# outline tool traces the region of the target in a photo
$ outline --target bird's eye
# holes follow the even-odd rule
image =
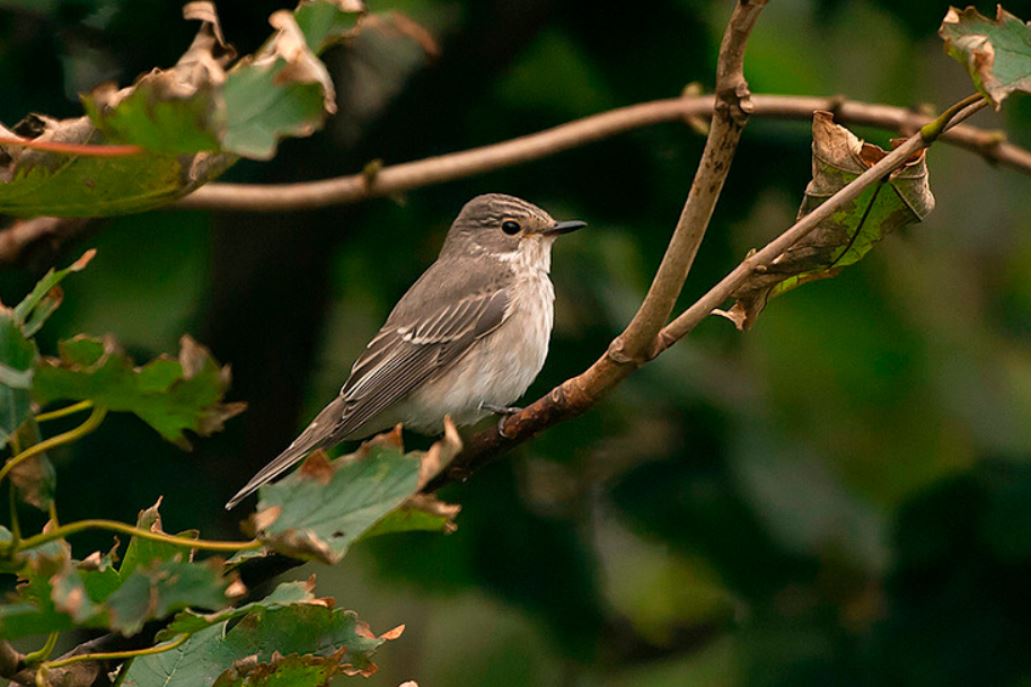
[[[513,235],[517,234],[521,230],[521,226],[518,222],[511,220],[507,220],[502,223],[501,227],[504,232],[509,235]]]

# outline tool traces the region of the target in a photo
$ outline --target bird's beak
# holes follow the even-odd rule
[[[548,236],[555,236],[572,232],[587,226],[586,222],[575,220],[568,221],[562,221],[558,222],[542,233]]]

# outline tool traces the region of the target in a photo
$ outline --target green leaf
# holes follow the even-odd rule
[[[193,550],[189,547],[133,536],[130,540],[118,571],[120,576],[125,577],[139,567],[166,561],[192,561]],[[160,497],[153,506],[140,511],[136,525],[139,528],[158,533],[163,533],[161,518],[158,510],[162,501]],[[196,539],[198,534],[196,530],[178,534]]]
[[[22,449],[39,441],[38,426],[25,427],[25,422],[30,416],[30,392],[34,376],[34,364],[38,356],[35,343],[30,340],[59,305],[63,296],[59,284],[69,274],[82,270],[94,256],[95,250],[89,250],[78,260],[66,269],[58,270],[51,269],[13,310],[0,306],[0,448],[5,447],[13,435],[23,428],[25,432],[20,445]],[[48,507],[55,483],[53,468],[44,454],[20,464],[10,474],[22,499],[44,510]]]
[[[229,120],[223,144],[225,149],[251,159],[268,160],[274,156],[279,139],[285,136],[308,136],[321,126],[324,116],[325,93],[321,84],[283,81],[281,76],[288,66],[281,60],[265,67],[249,67],[231,73],[227,79],[224,95],[229,111]]]
[[[321,49],[351,34],[361,12],[359,4],[342,0],[303,1],[297,11],[305,27],[302,31],[292,13],[280,10],[269,18],[277,32],[255,53],[230,66],[235,54],[224,41],[212,4],[193,1],[184,7],[185,18],[201,20],[201,27],[191,46],[173,68],[150,71],[127,88],[100,87],[82,98],[88,117],[60,121],[32,114],[15,127],[16,134],[32,141],[80,145],[123,143],[141,146],[145,152],[102,156],[40,150],[20,145],[0,144],[7,163],[0,165],[0,212],[13,215],[102,216],[139,212],[170,203],[220,175],[241,155],[258,159],[271,159],[282,136],[310,136],[335,109],[335,95],[326,68],[317,58],[306,37]]]
[[[340,663],[343,653],[339,656],[300,655],[294,654],[285,657],[274,653],[269,662],[256,664],[246,661],[224,672],[216,681],[214,687],[324,687],[334,676],[355,674],[349,665]]]
[[[14,598],[0,606],[0,636],[12,638],[66,630],[73,627],[113,629],[128,636],[137,633],[145,622],[166,617],[185,608],[222,609],[230,603],[230,596],[237,596],[243,589],[234,575],[224,575],[223,564],[216,558],[197,563],[180,560],[156,561],[150,565],[138,567],[124,575],[114,569],[111,553],[102,557],[98,552],[83,561],[70,561],[64,548],[65,557],[59,561],[49,557],[26,558],[19,575],[23,580]]]
[[[60,270],[50,269],[27,296],[14,308],[14,316],[17,322],[24,325],[24,332],[27,337],[33,336],[61,302],[60,295],[54,296],[55,290],[63,279],[72,273],[80,271],[86,267],[96,254],[96,249],[89,249],[79,259],[67,268]]]
[[[376,637],[354,612],[331,608],[330,600],[307,600],[298,603],[267,608],[255,607],[230,628],[227,620],[195,632],[185,643],[173,650],[135,659],[129,666],[122,687],[209,687],[213,685],[239,684],[238,679],[262,665],[277,666],[283,655],[314,656],[333,660],[339,673],[369,675],[376,669],[370,657],[385,641],[401,636],[402,626]],[[305,659],[303,663],[321,666],[325,662]],[[285,674],[298,674],[292,662]],[[277,671],[261,670],[258,675]]]
[[[356,0],[302,0],[294,12],[294,16],[310,50],[318,55],[329,46],[346,38],[355,28],[362,11],[362,4]]]
[[[169,625],[161,631],[159,638],[170,638],[182,633],[195,633],[213,625],[227,622],[261,610],[269,610],[301,603],[323,603],[313,595],[314,585],[314,578],[307,581],[297,581],[280,583],[272,593],[260,600],[236,607],[209,614],[201,614],[188,610],[179,613]]]
[[[988,97],[997,109],[1008,95],[1015,91],[1030,92],[1030,25],[997,5],[997,15],[994,21],[983,15],[972,5],[961,11],[951,6],[939,29],[947,53],[966,67],[976,88]]]
[[[33,365],[38,356],[35,343],[26,337],[15,312],[0,305],[0,448],[4,447],[30,414],[30,394],[34,373]]]
[[[456,528],[454,520],[460,510],[460,506],[443,502],[431,495],[417,494],[409,499],[403,506],[390,513],[365,532],[363,539],[389,534],[414,531],[439,532],[447,534],[454,532]]]
[[[0,212],[17,216],[49,215],[53,216],[96,217],[139,212],[161,206],[187,194],[222,173],[234,161],[231,156],[203,154],[193,157],[151,153],[102,157],[53,152],[0,144],[0,150],[11,159],[6,165],[0,165]],[[60,121],[30,115],[32,136],[21,125],[14,128],[16,132],[31,139],[78,144],[98,144],[106,141],[86,117]]]
[[[460,450],[461,444],[453,426],[449,423],[443,440],[433,445],[429,451],[404,454],[399,430],[381,435],[364,444],[353,454],[329,461],[321,450],[313,453],[299,470],[276,483],[261,488],[258,510],[251,521],[258,538],[275,550],[290,556],[333,563],[342,559],[350,546],[392,511],[403,505]]]
[[[69,629],[73,626],[72,618],[56,608],[52,599],[51,579],[71,565],[71,549],[65,540],[58,540],[19,555],[14,564],[19,577],[19,584],[14,594],[0,604],[0,637],[7,639],[44,634]]]
[[[755,273],[733,295],[737,302],[726,315],[740,329],[750,328],[770,299],[808,282],[835,276],[844,267],[859,261],[886,235],[906,225],[921,221],[934,208],[934,198],[929,187],[926,160],[922,151],[881,182],[867,187],[858,198],[840,208],[805,237],[776,259],[762,272]],[[813,113],[813,178],[807,187],[796,219],[802,218],[885,156],[887,152],[877,146],[863,142],[846,129],[834,123],[832,113],[820,111]]]
[[[235,595],[240,586],[231,587],[235,579],[222,576],[222,563],[215,559],[208,559],[199,563],[172,560],[160,562],[134,570],[122,580],[121,585],[104,602],[106,615],[104,625],[128,635],[136,634],[146,621],[166,617],[174,612],[188,607],[204,609],[220,609],[228,604],[227,593]]]
[[[225,107],[210,83],[202,83],[190,91],[188,98],[175,91],[176,82],[169,78],[176,73],[171,70],[166,72],[153,72],[144,76],[113,106],[103,101],[111,95],[100,89],[82,97],[84,108],[92,121],[112,140],[130,142],[156,153],[169,154],[189,154],[204,151],[218,152],[220,148],[219,133],[225,126]]]
[[[223,403],[222,399],[229,383],[229,368],[220,368],[207,350],[187,336],[182,337],[178,360],[162,356],[138,369],[110,337],[103,339],[81,336],[59,343],[60,358],[43,358],[36,368],[33,392],[37,401],[44,404],[60,399],[73,401],[89,400],[112,411],[133,412],[168,440],[184,448],[190,447],[183,431],[188,430],[202,436],[207,436],[221,429],[225,420],[243,411],[242,403]]]

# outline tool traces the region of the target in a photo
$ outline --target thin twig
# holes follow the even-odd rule
[[[760,266],[768,264],[816,227],[821,221],[858,196],[869,186],[889,174],[913,156],[986,105],[985,98],[977,98],[957,111],[952,108],[935,120],[935,126],[919,131],[759,251],[751,255],[694,304],[661,330],[653,345],[652,356],[658,355],[689,332],[723,302]],[[611,388],[629,374],[628,367],[610,364],[608,356],[604,355],[582,374],[567,380],[544,396],[507,419],[504,425],[504,435],[495,429],[483,430],[465,442],[466,448],[453,461],[446,473],[430,484],[428,489],[436,489],[450,481],[460,481],[496,456],[558,422],[578,415],[592,406]]]
[[[35,416],[36,423],[40,423],[67,416],[93,407],[93,401],[89,400],[84,400],[55,410],[42,413]]]
[[[652,343],[662,327],[668,320],[705,234],[728,173],[743,130],[753,108],[744,72],[744,55],[748,37],[760,13],[766,4],[766,0],[740,0],[735,7],[724,34],[719,52],[716,82],[715,105],[704,149],[691,187],[667,249],[652,281],[648,292],[631,321],[609,348],[609,358],[618,365],[644,363],[650,355]]]
[[[49,661],[40,665],[40,670],[46,670],[59,668],[76,663],[87,661],[118,660],[163,653],[175,649],[187,641],[190,637],[190,633],[184,633],[166,643],[160,644],[142,649],[123,651],[88,653],[78,654]]]
[[[50,632],[43,647],[24,656],[23,664],[30,665],[44,661],[49,657],[57,643],[60,636],[60,632]]]
[[[167,534],[133,526],[117,521],[98,519],[88,519],[73,522],[53,528],[40,534],[23,539],[9,550],[14,553],[34,548],[85,530],[96,529],[118,532],[145,539],[202,550],[233,552],[260,548],[262,544],[259,540],[238,541],[221,541],[197,539]]]
[[[362,173],[323,180],[290,184],[208,184],[168,207],[230,211],[286,211],[360,202],[372,198],[445,182],[539,159],[639,128],[712,115],[714,96],[688,96],[680,98],[653,101],[621,108],[570,122],[539,133],[480,148],[384,167],[372,176]],[[840,97],[777,95],[752,95],[753,117],[809,120],[816,109],[832,111],[839,122],[877,127],[910,135],[933,118],[901,107],[847,100]],[[12,264],[22,260],[27,250],[44,242],[55,248],[81,233],[89,220],[78,218],[41,217],[17,221],[0,231],[0,264]],[[1031,167],[1029,151],[1007,142],[1004,133],[960,125],[946,133],[942,140],[980,155],[989,162],[1028,173]]]
[[[815,228],[821,222],[843,206],[856,198],[870,185],[878,182],[930,144],[940,135],[937,131],[947,129],[955,123],[962,121],[984,107],[988,102],[980,95],[959,102],[960,107],[948,110],[941,115],[930,129],[924,128],[832,196],[760,250],[747,258],[723,279],[661,331],[657,341],[656,351],[657,355],[688,333],[724,301],[761,266],[767,265]]]
[[[714,104],[714,96],[689,96],[641,103],[582,118],[541,132],[482,147],[381,168],[372,179],[362,173],[315,181],[286,184],[244,184],[210,183],[169,207],[229,211],[285,211],[348,204],[466,177],[539,159],[636,129],[711,114]],[[877,127],[909,135],[934,118],[905,108],[824,96],[775,95],[753,95],[751,116],[761,118],[810,120],[815,110],[831,110],[839,122]],[[962,125],[951,130],[942,140],[983,156],[987,161],[1028,173],[1031,165],[1029,151],[1007,142],[1003,133]]]
[[[79,426],[69,431],[44,440],[27,448],[8,459],[0,469],[0,482],[13,469],[28,459],[52,449],[58,446],[73,442],[96,429],[102,422],[107,412],[105,408],[97,406],[93,410],[89,417]]]
[[[24,255],[39,244],[48,244],[54,249],[84,231],[90,220],[82,218],[62,218],[45,216],[15,221],[0,231],[0,264],[12,264],[24,260]]]

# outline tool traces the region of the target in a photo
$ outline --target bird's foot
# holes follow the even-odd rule
[[[483,409],[502,416],[506,417],[522,411],[522,407],[512,406],[503,406],[485,403],[481,406]]]
[[[504,428],[506,420],[512,415],[521,411],[522,408],[514,406],[503,406],[485,403],[481,406],[483,409],[499,415],[497,426],[497,432],[503,439],[512,439],[513,437],[506,433]]]

